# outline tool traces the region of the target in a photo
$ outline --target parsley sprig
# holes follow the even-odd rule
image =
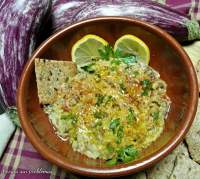
[[[110,57],[113,57],[114,56],[114,52],[112,47],[110,45],[106,45],[105,47],[104,45],[104,49],[100,49],[98,50],[99,54],[103,60],[109,61]]]
[[[128,146],[120,148],[121,149],[117,149],[117,156],[107,161],[106,164],[110,166],[120,163],[127,163],[135,159],[139,154],[138,150],[131,145],[128,145]]]
[[[130,54],[122,53],[123,52],[118,49],[115,52],[113,49],[110,45],[106,45],[105,47],[104,45],[104,49],[99,49],[99,54],[102,60],[110,61],[108,60],[112,59],[111,63],[117,65],[118,65],[122,62],[126,64],[130,64],[136,62],[137,60],[136,56],[134,54]]]

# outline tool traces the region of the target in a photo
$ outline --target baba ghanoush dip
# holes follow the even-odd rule
[[[57,135],[71,144],[74,151],[77,151],[93,159],[101,159],[106,160],[107,164],[112,165],[131,161],[138,158],[142,150],[147,147],[161,135],[165,125],[165,119],[169,110],[170,105],[170,101],[166,93],[167,85],[160,77],[159,73],[149,66],[139,61],[135,60],[129,63],[130,58],[124,61],[115,59],[105,60],[93,60],[93,62],[79,69],[77,74],[69,79],[58,88],[58,95],[54,103],[48,105],[44,105],[44,110],[48,115],[49,119],[54,127]]]

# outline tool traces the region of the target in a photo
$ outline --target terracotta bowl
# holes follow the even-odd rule
[[[33,145],[44,158],[68,171],[83,175],[99,177],[121,176],[134,173],[147,168],[155,164],[169,154],[182,140],[191,125],[195,115],[196,111],[198,95],[196,75],[191,61],[177,41],[165,32],[157,27],[137,20],[119,17],[101,17],[80,22],[64,29],[51,36],[37,49],[28,62],[23,72],[19,86],[18,93],[18,110],[23,130],[30,141]],[[56,136],[53,129],[48,120],[47,116],[43,111],[38,100],[34,67],[34,61],[35,57],[60,60],[71,60],[70,54],[72,45],[78,40],[86,34],[96,34],[102,37],[112,44],[123,34],[132,34],[139,37],[150,47],[151,57],[150,65],[160,73],[162,79],[166,81],[168,86],[167,91],[168,95],[171,99],[172,103],[168,118],[166,119],[166,123],[164,131],[158,139],[141,154],[141,158],[135,161],[125,164],[121,164],[110,167],[106,166],[103,161],[90,159],[85,156],[73,151],[71,147],[68,143],[61,140]]]

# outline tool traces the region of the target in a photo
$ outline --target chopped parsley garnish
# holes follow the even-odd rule
[[[150,88],[152,84],[151,84],[150,80],[146,79],[142,81],[141,82],[142,86],[143,84],[143,88]]]
[[[107,113],[102,111],[98,111],[94,113],[94,117],[100,119],[102,119],[106,117],[107,115]]]
[[[122,56],[122,54],[120,50],[118,48],[114,53],[114,58],[121,58]]]
[[[105,101],[105,105],[106,105],[110,102],[114,100],[114,97],[110,95],[108,95],[107,97],[106,95]]]
[[[99,106],[102,104],[105,98],[105,96],[100,94],[97,94],[96,96],[97,102],[96,100],[96,105]]]
[[[159,119],[159,112],[154,112],[150,115],[154,118],[152,119],[156,121]]]
[[[114,53],[114,57],[119,60],[126,64],[128,64],[128,65],[132,63],[135,63],[137,60],[136,56],[132,54],[125,54],[121,52],[121,51],[117,49]]]
[[[120,120],[118,117],[117,119],[113,119],[110,124],[109,126],[109,130],[110,128],[113,132],[114,134],[116,132],[117,128],[120,124]]]
[[[133,145],[129,145],[125,147],[121,147],[121,148],[116,150],[117,154],[116,156],[111,159],[107,160],[106,165],[112,166],[113,165],[120,163],[126,163],[131,161],[135,159],[139,154],[138,150],[133,147]],[[109,149],[108,150],[111,155],[114,151],[114,149],[113,147],[111,153]]]
[[[136,116],[134,110],[130,107],[128,110],[129,112],[127,116],[127,119],[129,123],[130,123],[136,120]]]
[[[111,62],[111,64],[118,65],[122,64],[120,63],[122,62],[118,59],[113,59]]]
[[[117,164],[118,163],[126,163],[131,161],[135,159],[138,155],[138,150],[136,149],[131,145],[128,146],[120,148],[117,152],[117,154],[116,158],[113,158],[107,161],[106,164],[110,166],[113,165]]]
[[[152,88],[152,84],[150,80],[146,79],[142,81],[141,80],[141,84],[143,88],[143,91],[141,95],[144,96],[148,96],[150,91],[151,91]]]
[[[78,120],[76,115],[70,112],[68,113],[69,112],[65,112],[61,114],[61,120],[64,120],[69,121],[69,120],[73,123],[71,124],[75,124],[77,121]]]
[[[122,162],[126,163],[129,162],[134,159],[138,156],[138,151],[131,145],[128,146],[123,148],[121,148],[118,152],[118,154],[117,159]]]
[[[98,50],[100,57],[101,55],[102,60],[104,60],[109,61],[110,57],[113,57],[114,55],[114,53],[112,47],[110,45],[106,45],[106,47],[105,45],[103,50],[101,49]]]
[[[117,160],[121,162],[126,163],[131,161],[137,157],[138,156],[138,152],[137,149],[136,149],[131,145],[128,146],[123,148],[122,147],[119,151],[118,149],[118,153]]]
[[[118,65],[122,62],[126,64],[130,64],[136,62],[137,60],[136,56],[132,54],[126,54],[122,53],[118,48],[115,52],[113,49],[110,45],[106,45],[108,46],[104,46],[104,49],[100,49],[98,50],[99,54],[103,61],[104,60],[109,61],[111,57],[112,58],[114,59],[111,62],[111,64]]]
[[[141,95],[144,96],[148,96],[150,90],[146,88],[145,88],[142,93]]]
[[[121,143],[121,141],[124,135],[124,130],[123,126],[119,126],[117,133],[117,138],[116,143],[119,143],[117,144]]]
[[[128,64],[135,63],[137,61],[136,56],[129,56],[121,58],[121,61],[124,63],[130,65]]]
[[[135,57],[135,55],[126,53],[123,53],[121,50],[117,49],[114,53],[114,58],[122,58]]]
[[[65,79],[65,83],[67,83],[69,81],[69,77],[66,77]]]
[[[117,152],[117,156],[114,157],[114,158],[107,160],[106,164],[110,166],[114,165],[118,163],[126,163],[131,161],[135,159],[139,154],[138,150],[133,147],[133,145],[128,145],[130,146],[123,147],[115,151]]]
[[[111,166],[112,166],[117,164],[117,159],[115,158],[111,159],[106,161],[106,165]]]
[[[114,148],[110,145],[109,146],[108,144],[107,149],[109,153],[113,153],[114,152]]]

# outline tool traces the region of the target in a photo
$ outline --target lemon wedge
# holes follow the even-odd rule
[[[137,37],[133,35],[127,34],[128,35],[124,35],[118,39],[115,43],[114,47],[114,51],[118,50],[125,54],[132,54],[138,56],[140,60],[142,60],[144,63],[149,64],[150,58],[150,51],[148,47],[142,40]]]
[[[78,67],[81,67],[91,63],[93,58],[94,59],[100,58],[99,51],[99,49],[104,49],[104,46],[108,45],[108,42],[106,41],[102,38],[96,35],[91,34],[87,34],[89,35],[86,35],[79,40],[73,45],[71,53],[72,59],[73,62],[77,64]]]

